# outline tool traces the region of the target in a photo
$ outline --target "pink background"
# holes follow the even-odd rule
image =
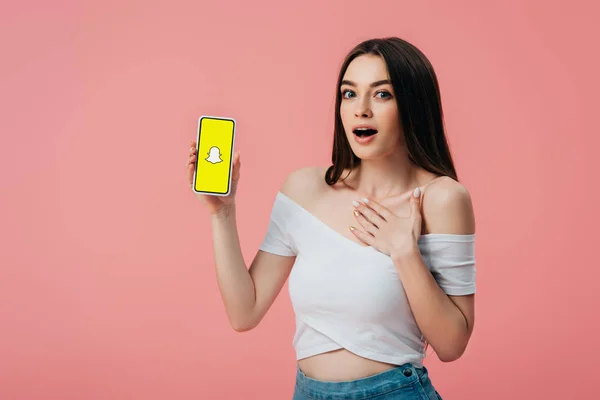
[[[243,166],[239,194],[239,228],[245,257],[249,263],[263,237],[273,196],[287,173],[297,167],[329,163],[335,78],[344,55],[355,43],[371,37],[398,35],[416,44],[432,60],[440,79],[449,137],[461,181],[471,192],[476,209],[478,241],[478,283],[476,329],[465,356],[453,363],[442,364],[433,353],[425,362],[443,399],[574,399],[596,394],[600,329],[598,314],[598,176],[598,101],[597,8],[592,1],[372,1],[186,1],[111,1],[12,2],[0,12],[1,199],[0,222],[0,399],[289,399],[293,390],[295,361],[291,342],[295,323],[286,287],[258,329],[238,335],[228,325],[215,280],[209,219],[186,185],[186,160],[200,114],[230,116],[238,119],[238,148],[242,150]]]

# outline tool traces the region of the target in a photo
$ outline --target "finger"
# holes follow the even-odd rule
[[[366,204],[369,208],[379,215],[380,217],[386,221],[390,220],[394,215],[391,212],[391,211],[374,200],[366,198],[362,198],[362,203]]]
[[[190,155],[195,155],[197,151],[198,150],[194,147],[190,147]]]
[[[369,234],[362,231],[358,229],[353,226],[348,227],[352,233],[360,240],[370,246],[374,246],[374,237]]]
[[[193,155],[188,158],[187,166],[188,172],[188,182],[190,186],[193,184],[193,178],[196,162],[197,156]]]
[[[239,150],[234,153],[233,162],[233,168],[232,179],[235,180],[239,179],[240,173],[241,163],[241,159],[240,152]]]
[[[421,192],[419,187],[417,187],[411,196],[411,217],[420,217],[420,209],[421,197]]]
[[[362,215],[358,210],[354,210],[354,214],[356,219],[366,232],[373,236],[374,236],[378,228],[378,227],[373,224]]]
[[[194,168],[193,164],[189,164],[188,167],[188,183],[190,187],[192,186],[193,182]]]
[[[355,208],[371,223],[378,227],[382,227],[380,226],[387,221],[385,219],[364,203],[354,202]]]

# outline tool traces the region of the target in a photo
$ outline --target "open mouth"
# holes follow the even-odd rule
[[[374,135],[377,134],[378,131],[374,129],[368,128],[358,128],[353,130],[353,133],[357,136],[361,138],[365,137],[369,137]]]

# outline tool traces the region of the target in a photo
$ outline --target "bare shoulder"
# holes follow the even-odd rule
[[[325,178],[326,167],[318,166],[309,166],[307,167],[299,168],[289,173],[282,185],[280,191],[290,198],[300,203],[305,203],[308,199],[313,198],[324,190],[326,186]]]
[[[449,177],[442,177],[429,185],[423,190],[422,205],[422,212],[424,224],[427,233],[471,234],[475,234],[475,222],[473,206],[470,194],[464,185]]]

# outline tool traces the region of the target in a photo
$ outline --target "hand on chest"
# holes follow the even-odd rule
[[[332,230],[349,240],[354,242],[358,245],[367,246],[364,242],[360,241],[350,230],[349,227],[354,226],[359,226],[354,211],[357,208],[355,202],[361,202],[360,198],[355,199],[348,196],[341,196],[328,200],[323,200],[317,203],[307,206],[308,211],[316,218]],[[405,195],[386,199],[379,202],[385,208],[395,215],[406,219],[410,214],[410,209],[409,196]]]

